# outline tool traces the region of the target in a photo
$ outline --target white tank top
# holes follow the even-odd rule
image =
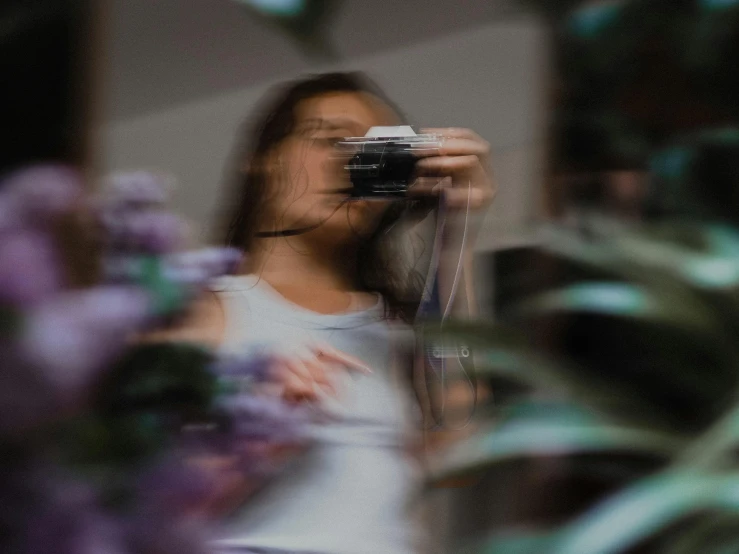
[[[292,304],[257,276],[237,276],[220,279],[214,287],[222,301],[226,316],[226,335],[223,349],[231,353],[263,351],[284,354],[296,353],[316,342],[324,342],[365,362],[374,372],[369,375],[353,372],[341,373],[338,399],[326,402],[325,409],[332,415],[331,422],[313,426],[311,433],[317,444],[282,476],[258,493],[233,517],[226,522],[214,546],[221,552],[288,552],[322,554],[411,554],[419,551],[419,528],[413,516],[413,500],[421,472],[407,449],[417,427],[418,413],[400,374],[398,345],[408,343],[410,329],[386,320],[382,300],[368,310],[326,316]]]

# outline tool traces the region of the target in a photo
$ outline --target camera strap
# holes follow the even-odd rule
[[[430,401],[430,411],[435,424],[431,429],[450,428],[445,422],[446,400],[449,384],[462,380],[468,385],[472,393],[472,403],[469,415],[459,428],[466,426],[474,415],[477,392],[477,385],[474,375],[473,357],[470,345],[460,340],[454,340],[444,335],[443,327],[451,313],[464,272],[464,260],[467,243],[470,212],[470,201],[471,183],[469,183],[467,206],[464,218],[463,232],[458,260],[454,272],[448,297],[442,309],[442,298],[439,280],[442,254],[447,239],[445,231],[449,210],[442,193],[437,214],[436,229],[431,258],[422,297],[417,314],[417,321],[438,321],[438,338],[429,341],[419,334],[419,348],[420,360],[424,367],[425,384]]]

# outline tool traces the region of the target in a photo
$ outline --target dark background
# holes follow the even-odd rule
[[[0,175],[27,164],[51,161],[82,165],[86,158],[88,121],[92,92],[89,87],[91,10],[89,2],[80,0],[3,0],[0,4],[0,72],[2,84],[0,88],[1,123],[0,156]]]

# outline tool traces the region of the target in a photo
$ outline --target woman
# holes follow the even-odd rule
[[[400,204],[381,201],[344,201],[347,182],[342,160],[335,155],[334,143],[347,136],[363,136],[371,126],[401,124],[400,115],[379,91],[358,74],[326,74],[293,84],[277,95],[258,130],[251,151],[236,151],[238,195],[226,242],[247,252],[241,275],[222,280],[200,304],[181,335],[228,350],[260,350],[281,359],[281,391],[286,401],[313,403],[328,419],[314,429],[315,445],[292,469],[255,497],[228,522],[218,549],[239,552],[280,552],[406,554],[418,551],[407,510],[416,474],[408,446],[414,435],[407,432],[413,422],[402,380],[397,378],[402,361],[402,323],[411,321],[420,298],[419,282],[402,275],[399,258],[392,255],[392,228],[404,209]],[[412,190],[421,198],[443,193],[448,208],[482,208],[493,196],[493,187],[486,161],[489,145],[466,129],[432,129],[444,138],[440,149],[417,163],[418,179]]]

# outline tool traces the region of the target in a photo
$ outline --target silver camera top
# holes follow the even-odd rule
[[[348,137],[338,142],[337,147],[340,151],[354,153],[365,150],[365,146],[374,151],[385,145],[392,146],[394,151],[402,150],[410,152],[421,150],[434,150],[439,148],[441,144],[441,137],[433,134],[416,134],[411,126],[376,126],[369,129],[366,135],[362,137]]]

